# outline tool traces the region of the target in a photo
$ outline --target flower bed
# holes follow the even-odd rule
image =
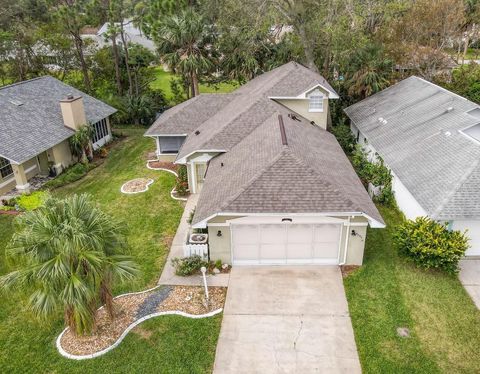
[[[155,160],[149,160],[147,164],[147,167],[154,170],[168,170],[173,171],[176,175],[179,166],[171,162],[167,162]]]
[[[162,286],[145,292],[122,295],[114,299],[115,319],[111,321],[105,308],[101,308],[97,311],[95,332],[88,336],[76,336],[68,327],[58,338],[57,345],[62,355],[76,359],[92,358],[107,352],[121,342],[129,330],[142,321],[159,314],[180,314],[194,317],[209,316],[222,311],[226,294],[226,288],[220,287],[209,287],[209,301],[208,306],[205,302],[204,288],[195,286]]]
[[[149,185],[153,183],[153,180],[148,178],[137,178],[132,180],[131,180],[122,185],[121,190],[122,193],[131,194],[139,193],[144,192],[148,190]]]

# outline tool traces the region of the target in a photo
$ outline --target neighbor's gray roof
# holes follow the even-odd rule
[[[167,110],[160,115],[145,134],[146,136],[167,135],[186,135],[192,132],[203,122],[207,120],[232,100],[237,95],[233,93],[229,94],[202,94],[175,106]]]
[[[178,155],[177,161],[197,150],[228,150],[240,141],[261,123],[272,114],[278,105],[268,97],[287,97],[296,96],[319,84],[336,94],[334,90],[322,76],[301,65],[294,62],[290,62],[257,77],[233,92],[238,95],[214,115],[200,124],[195,130],[201,132],[197,135],[193,134],[187,138]]]
[[[50,76],[45,76],[14,84],[0,88],[0,156],[6,158],[15,163],[22,163],[55,145],[72,136],[75,132],[64,125],[59,102],[70,94],[83,97],[87,121],[90,123],[94,123],[116,112],[114,108]]]
[[[418,77],[410,77],[389,88],[345,109],[354,124],[358,128],[427,213],[435,219],[480,219],[480,145],[459,131],[479,123],[480,118],[466,113],[480,106],[470,101]],[[385,119],[387,123],[381,125],[379,118]]]
[[[333,135],[302,118],[298,121],[288,117],[289,110],[274,102],[275,109],[242,140],[225,153],[221,154],[210,161],[193,220],[194,224],[206,219],[216,213],[297,213],[340,212],[363,213],[383,224],[382,219],[344,153]],[[282,145],[278,114],[282,115],[285,126],[287,145]]]

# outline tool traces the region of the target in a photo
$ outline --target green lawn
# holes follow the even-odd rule
[[[368,229],[364,266],[346,278],[344,282],[362,367],[365,373],[478,373],[480,366],[480,356],[478,352],[480,344],[480,314],[457,278],[430,271],[419,270],[398,256],[392,246],[392,229],[403,219],[401,214],[393,209],[380,207],[382,215],[388,225],[386,229]],[[411,338],[400,338],[396,336],[396,327],[408,327],[411,331]]]
[[[174,76],[172,73],[164,71],[161,67],[156,67],[154,68],[156,79],[150,84],[151,88],[155,89],[159,89],[163,91],[168,101],[172,101],[173,97],[170,85],[170,79]],[[213,85],[200,84],[200,93],[228,93],[239,87],[234,83],[229,83],[224,82]]]
[[[25,308],[25,294],[1,295],[0,314],[0,373],[100,373],[104,372],[127,373],[202,373],[211,371],[221,321],[221,317],[193,320],[175,316],[162,317],[145,322],[127,336],[120,346],[100,358],[82,361],[67,360],[57,353],[54,343],[63,326],[61,314],[42,324],[31,316]],[[170,198],[169,193],[174,184],[174,177],[169,173],[149,170],[145,166],[145,153],[155,147],[151,139],[143,137],[143,129],[122,130],[130,136],[113,149],[105,163],[93,170],[82,180],[53,192],[60,196],[72,193],[89,192],[104,210],[125,222],[129,230],[128,239],[132,254],[141,266],[142,274],[136,282],[115,290],[116,294],[129,290],[135,291],[154,285],[165,262],[169,243],[175,232],[183,210],[181,203]],[[143,176],[154,178],[155,182],[146,193],[135,195],[122,195],[119,188],[126,180]],[[10,269],[5,260],[4,249],[11,236],[13,218],[2,215],[0,219],[0,275]]]

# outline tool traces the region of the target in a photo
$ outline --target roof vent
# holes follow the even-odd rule
[[[197,135],[201,134],[200,133],[199,129],[198,131],[197,129],[194,134]]]
[[[73,100],[74,98],[73,94],[68,94],[67,97],[68,100]]]
[[[452,107],[448,107],[445,112],[448,113],[453,111],[455,109]]]
[[[379,117],[378,120],[379,123],[383,124],[387,124],[388,121],[382,117]]]
[[[447,137],[451,136],[451,132],[449,131],[447,131],[443,134]]]
[[[9,102],[14,105],[17,106],[22,106],[24,103],[20,101],[16,100],[10,100]]]
[[[313,121],[310,121],[310,124],[315,126],[317,124]]]
[[[224,165],[223,161],[222,163],[221,161],[221,167],[225,166]]]

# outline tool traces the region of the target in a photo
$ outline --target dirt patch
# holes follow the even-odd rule
[[[137,178],[127,182],[122,186],[121,191],[124,193],[136,193],[145,192],[150,184],[153,183],[153,180],[148,178]]]
[[[163,311],[176,310],[195,315],[204,314],[223,307],[226,293],[226,288],[222,287],[209,287],[209,301],[208,305],[206,304],[204,288],[196,286],[176,286],[167,298],[157,309],[159,311]]]
[[[345,278],[347,277],[361,266],[355,265],[341,265],[340,268],[342,273],[342,277]]]
[[[96,314],[96,327],[90,336],[77,336],[67,328],[60,341],[63,350],[74,355],[86,355],[101,351],[109,347],[116,342],[128,326],[138,320],[155,312],[180,311],[195,315],[205,314],[223,307],[226,294],[226,288],[218,287],[209,287],[209,294],[210,300],[207,306],[205,302],[205,296],[203,287],[165,286],[142,294],[122,296],[114,300],[115,316],[113,322],[109,317],[105,308],[99,309]],[[151,337],[152,332],[138,326],[132,331],[147,340]],[[157,298],[161,294],[167,297]]]
[[[178,168],[178,165],[177,165],[172,162],[158,161],[154,160],[156,161],[150,161],[148,162],[148,166],[153,169],[165,169],[177,172]]]

